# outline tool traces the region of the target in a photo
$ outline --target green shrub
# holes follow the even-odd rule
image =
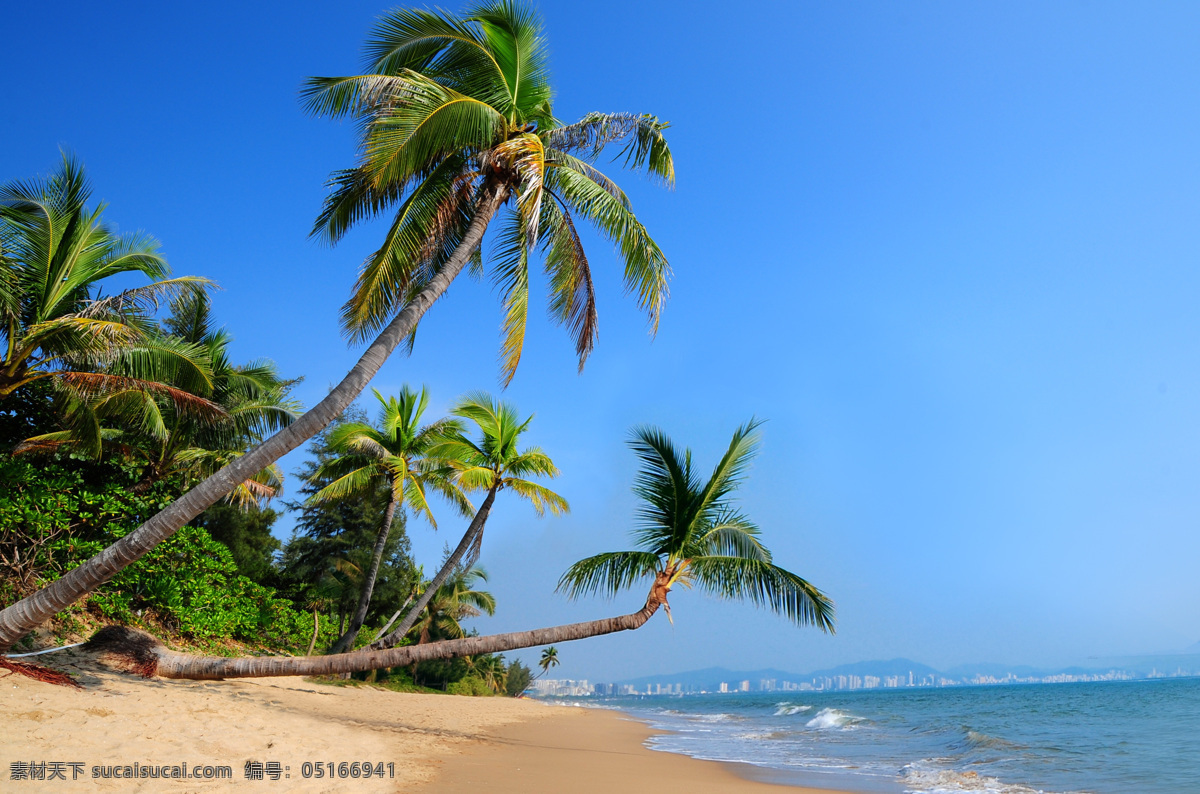
[[[482,679],[476,676],[468,676],[456,681],[452,682],[447,685],[446,691],[450,694],[456,695],[477,696],[492,696],[494,693]]]
[[[165,627],[192,639],[205,641],[229,638],[278,647],[306,648],[313,629],[312,615],[296,610],[290,601],[240,575],[229,549],[201,529],[187,525],[116,576],[91,596],[89,606],[113,621],[147,624],[152,615]],[[0,587],[0,596],[5,602],[51,582],[133,530],[175,498],[168,484],[161,484],[143,496],[131,493],[119,470],[112,468],[96,478],[88,467],[57,463],[37,465],[20,458],[0,461],[0,550],[6,560],[23,555],[23,566],[4,571]],[[318,642],[331,641],[336,630],[329,619],[322,619]]]

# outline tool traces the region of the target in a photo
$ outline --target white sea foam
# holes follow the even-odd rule
[[[978,794],[1053,794],[1023,785],[1005,783],[996,778],[983,775],[973,772],[930,768],[913,764],[904,767],[901,774],[906,792],[910,794],[959,794],[963,792],[974,792]]]
[[[794,704],[787,702],[778,702],[776,706],[775,716],[789,716],[810,711],[813,707],[810,705]]]
[[[704,714],[700,713],[686,714],[687,719],[695,722],[712,723],[739,721],[745,718],[733,714],[727,713]]]
[[[806,724],[807,728],[819,730],[850,728],[863,720],[839,709],[825,708],[820,711],[810,720]]]

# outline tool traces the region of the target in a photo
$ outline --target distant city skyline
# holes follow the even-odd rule
[[[1119,668],[1050,672],[1035,674],[1012,672],[997,674],[978,673],[959,677],[948,676],[938,672],[919,672],[915,669],[895,675],[845,674],[807,676],[787,673],[788,678],[740,678],[735,674],[710,687],[669,680],[672,675],[660,676],[667,680],[639,684],[616,682],[591,683],[586,679],[538,679],[531,684],[529,692],[541,697],[585,697],[666,696],[720,694],[852,691],[884,689],[931,688],[1028,684],[1051,684],[1109,682],[1154,679],[1200,677],[1200,656],[1181,656],[1178,664],[1172,666],[1169,660],[1148,661],[1149,670]],[[862,662],[859,667],[874,664],[894,666],[898,660],[885,663]]]

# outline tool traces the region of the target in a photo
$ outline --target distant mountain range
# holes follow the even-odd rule
[[[924,680],[964,684],[988,679],[1001,680],[1015,678],[1023,680],[1086,680],[1090,677],[1117,672],[1117,677],[1142,678],[1149,676],[1200,675],[1200,643],[1178,654],[1171,654],[1089,659],[1084,665],[1053,669],[990,663],[960,665],[943,671],[906,658],[860,662],[804,673],[790,672],[772,668],[742,670],[714,667],[678,673],[624,679],[613,683],[643,691],[648,687],[682,685],[685,691],[719,691],[722,682],[735,690],[742,681],[748,681],[752,691],[760,691],[760,682],[774,681],[773,689],[782,689],[784,683],[809,684],[827,679],[858,678],[860,683],[850,688],[869,688],[860,682],[871,676],[881,680],[898,677],[918,684]]]

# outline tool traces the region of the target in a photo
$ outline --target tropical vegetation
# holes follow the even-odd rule
[[[371,341],[346,378],[306,414],[289,393],[294,384],[265,359],[233,364],[229,332],[216,326],[207,280],[173,278],[150,237],[117,235],[103,223],[78,163],[68,156],[52,177],[0,187],[0,577],[0,653],[56,614],[64,621],[111,623],[88,642],[90,648],[131,660],[140,672],[180,678],[352,673],[466,694],[521,694],[531,681],[530,669],[498,654],[542,645],[541,675],[560,663],[556,643],[640,628],[678,587],[757,604],[801,625],[834,630],[833,604],[819,589],[775,562],[756,527],[733,500],[758,446],[757,421],[741,426],[708,477],[660,429],[638,427],[630,444],[639,462],[634,550],[602,553],[577,562],[562,575],[558,589],[572,599],[648,586],[645,604],[632,614],[520,632],[481,636],[464,622],[496,610],[480,561],[487,522],[502,492],[556,516],[569,510],[567,500],[543,483],[560,473],[548,453],[525,442],[533,418],[481,391],[467,394],[442,418],[427,417],[429,392],[404,387],[394,396],[374,391],[380,414],[374,424],[353,403],[397,346],[414,343],[418,322],[463,270],[492,278],[503,300],[500,382],[511,383],[521,358],[529,310],[530,270],[539,258],[549,286],[550,315],[569,330],[581,370],[597,339],[596,293],[578,228],[586,221],[615,244],[627,287],[656,329],[667,292],[668,262],[634,214],[627,195],[596,166],[610,146],[620,164],[670,185],[675,173],[662,122],[650,115],[591,113],[568,125],[554,117],[542,23],[528,7],[508,0],[489,0],[466,14],[396,9],[380,19],[367,43],[364,75],[311,79],[303,95],[312,114],[355,120],[360,136],[359,161],[336,173],[312,234],[334,244],[361,221],[385,215],[392,220],[381,246],[366,259],[341,317],[352,342]],[[413,558],[407,532],[414,517],[436,528],[434,495],[469,522],[432,577]],[[293,535],[283,544],[271,535],[283,479],[276,460],[309,441],[298,498],[281,506],[299,513]],[[103,297],[102,281],[138,271],[152,283]],[[169,651],[155,636],[215,655]],[[494,221],[496,230],[485,258],[482,239]],[[251,647],[259,655],[228,658]]]
[[[734,497],[758,448],[757,421],[739,427],[710,475],[705,478],[695,466],[691,450],[676,446],[659,428],[637,427],[630,445],[641,462],[633,486],[640,503],[633,535],[638,550],[602,553],[575,563],[563,574],[558,588],[572,598],[592,594],[614,595],[639,583],[649,583],[645,604],[637,612],[602,619],[526,631],[448,639],[437,642],[306,658],[239,658],[200,657],[170,651],[136,636],[115,632],[93,646],[98,650],[139,654],[157,674],[167,677],[200,679],[307,674],[334,674],[381,667],[391,667],[547,645],[640,628],[662,607],[669,615],[668,596],[674,587],[695,588],[721,599],[743,600],[774,611],[800,627],[811,625],[825,632],[834,631],[834,606],[828,597],[802,577],[775,564],[757,526],[737,506]]]
[[[348,422],[337,427],[329,436],[329,444],[338,455],[324,462],[314,475],[332,480],[309,498],[315,502],[336,501],[350,494],[385,489],[389,495],[356,608],[347,630],[334,646],[333,653],[353,646],[367,614],[379,568],[397,509],[406,504],[416,515],[424,516],[433,528],[437,526],[428,498],[435,491],[450,500],[463,514],[470,515],[472,507],[453,477],[451,467],[429,453],[445,436],[459,429],[457,422],[449,417],[422,427],[420,422],[430,398],[424,387],[417,393],[405,385],[397,397],[385,397],[376,390],[374,394],[380,405],[380,416],[376,426],[360,422]]]
[[[460,16],[446,11],[394,10],[381,17],[366,43],[367,73],[349,77],[313,78],[304,90],[305,101],[312,114],[355,119],[361,132],[358,163],[333,175],[333,191],[315,225],[315,233],[334,243],[356,223],[388,211],[395,213],[383,245],[366,261],[343,313],[343,327],[352,339],[363,341],[377,334],[354,367],[315,407],[250,451],[229,461],[126,537],[45,588],[0,611],[0,649],[5,648],[46,619],[96,589],[220,499],[327,426],[349,406],[400,343],[412,343],[419,320],[464,269],[487,271],[480,246],[489,223],[499,214],[500,230],[489,258],[491,275],[503,294],[502,379],[510,380],[520,359],[526,325],[531,254],[540,255],[549,278],[551,313],[572,334],[581,367],[596,340],[596,301],[591,269],[576,227],[583,219],[616,243],[626,285],[656,327],[667,295],[668,261],[636,216],[627,195],[594,164],[608,146],[618,146],[621,164],[669,184],[674,180],[673,160],[663,134],[667,125],[651,115],[591,113],[568,125],[553,116],[547,49],[539,17],[529,7],[507,0],[491,0]]]

